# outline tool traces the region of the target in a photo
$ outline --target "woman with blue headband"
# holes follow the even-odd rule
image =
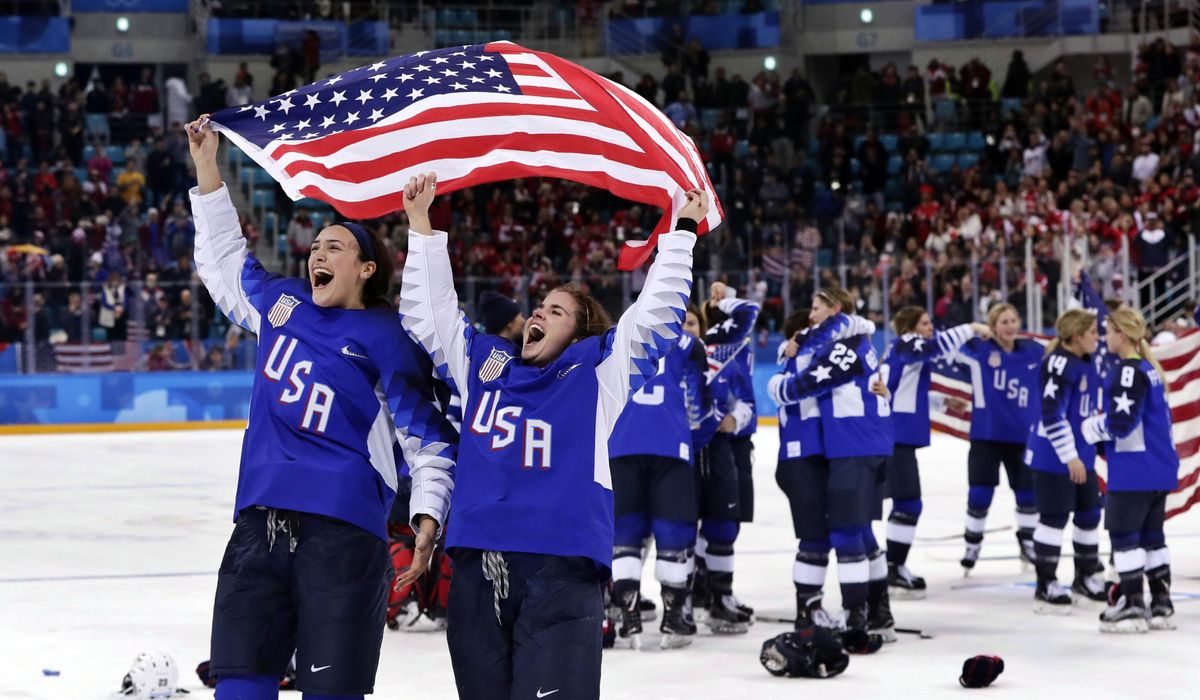
[[[211,674],[217,677],[216,700],[274,700],[289,659],[296,653],[297,686],[308,699],[345,700],[373,692],[390,583],[386,520],[406,461],[412,475],[410,511],[417,540],[413,566],[399,581],[410,584],[427,566],[437,532],[445,518],[453,483],[456,435],[434,395],[432,362],[405,332],[387,299],[394,267],[384,242],[357,223],[341,222],[322,228],[312,244],[306,280],[269,273],[247,249],[236,213],[216,163],[219,133],[203,118],[186,126],[199,185],[189,193],[196,225],[195,268],[217,305],[234,322],[258,336],[257,366],[241,458],[232,535],[219,570],[213,618]]]

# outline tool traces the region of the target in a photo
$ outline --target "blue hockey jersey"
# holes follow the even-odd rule
[[[1034,470],[1067,474],[1067,462],[1078,458],[1089,472],[1094,469],[1095,447],[1084,439],[1081,429],[1084,420],[1093,414],[1097,408],[1100,381],[1091,357],[1081,357],[1059,347],[1045,357],[1041,364],[1040,381],[1041,418],[1029,433],[1025,461]]]
[[[728,298],[718,301],[718,307],[726,316],[725,320],[708,329],[705,339],[710,356],[720,363],[732,363],[727,379],[735,396],[754,411],[756,407],[753,384],[754,352],[751,341],[751,335],[760,311],[759,304],[743,299]],[[737,431],[736,436],[743,437],[751,435],[756,431],[757,421],[753,420]]]
[[[971,338],[959,350],[956,359],[970,369],[972,388],[972,415],[969,439],[1025,444],[1030,427],[1038,418],[1038,368],[1044,352],[1043,346],[1033,340],[1018,337],[1011,352],[1005,352],[994,339]]]
[[[951,355],[974,335],[968,323],[938,333],[931,339],[926,339],[915,333],[910,333],[895,339],[884,356],[884,373],[891,396],[894,437],[897,444],[918,447],[928,446],[930,442],[930,394],[932,363],[945,356]]]
[[[1107,486],[1109,491],[1148,491],[1173,490],[1178,487],[1179,458],[1173,441],[1171,412],[1165,387],[1161,377],[1149,361],[1139,356],[1122,360],[1112,370],[1106,390],[1104,412],[1086,419],[1081,430],[1089,443],[1106,442],[1105,455],[1108,467]]]
[[[795,356],[790,358],[780,353],[782,368],[769,382],[768,391],[778,407],[780,445],[779,460],[803,458],[824,454],[824,449],[819,402],[815,396],[797,399],[788,393],[799,375],[812,363],[814,355],[825,352],[832,341],[862,334],[871,335],[874,331],[874,324],[860,317],[837,314],[818,326],[805,329],[798,339],[799,348]],[[852,376],[846,375],[843,383],[851,380]]]
[[[704,348],[692,335],[683,332],[675,346],[659,359],[658,370],[649,381],[631,396],[621,413],[609,442],[609,454],[611,458],[638,455],[654,455],[691,461],[692,429],[698,427],[703,409],[701,390],[707,368],[707,360]]]
[[[432,358],[441,375],[462,397],[464,427],[459,448],[456,483],[446,547],[589,557],[606,570],[611,566],[614,515],[608,444],[614,426],[629,397],[656,373],[659,358],[678,342],[691,282],[691,263],[696,234],[681,230],[659,237],[658,252],[638,300],[605,335],[576,340],[554,361],[541,368],[524,364],[512,343],[500,337],[477,332],[461,315],[444,233],[410,233],[401,302],[404,326]]]
[[[457,435],[434,400],[431,362],[406,334],[395,311],[387,308],[352,310],[319,307],[313,303],[309,282],[268,273],[248,250],[226,187],[203,196],[194,187],[190,194],[196,226],[195,250],[196,270],[218,307],[236,324],[258,335],[257,366],[243,446],[234,513],[255,505],[314,513],[353,523],[385,540],[387,519],[398,482],[398,468],[407,460],[413,476],[410,516],[429,515],[443,523],[450,496]]]
[[[821,420],[824,454],[830,458],[869,456],[891,456],[893,448],[889,403],[886,399],[871,393],[869,389],[880,365],[869,336],[858,335],[828,344],[826,349],[816,355],[808,368],[780,383],[775,393],[786,403],[797,403],[807,397],[817,397]]]

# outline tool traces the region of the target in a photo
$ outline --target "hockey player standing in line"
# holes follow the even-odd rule
[[[612,599],[622,614],[617,633],[635,648],[641,647],[642,619],[640,607],[640,582],[646,538],[653,535],[656,548],[655,574],[660,583],[664,608],[661,645],[664,649],[689,645],[696,629],[688,614],[697,517],[696,482],[692,466],[691,433],[698,425],[702,408],[701,394],[708,363],[704,346],[695,336],[685,332],[658,362],[658,370],[646,384],[629,398],[609,441],[613,485],[615,520]]]
[[[739,456],[748,461],[750,452],[745,448],[757,419],[754,412],[752,379],[750,375],[751,336],[759,311],[759,305],[732,296],[732,289],[717,281],[711,288],[711,298],[705,306],[708,328],[705,338],[709,355],[722,369],[712,381],[728,386],[731,403],[743,408],[737,412],[728,412],[738,421],[733,430],[723,429],[713,434],[708,445],[697,457],[700,478],[700,531],[695,551],[694,604],[705,622],[717,633],[742,633],[753,620],[753,609],[741,603],[733,594],[734,550],[741,523],[753,519],[753,481],[748,465],[739,462]],[[720,388],[713,388],[714,401],[724,394]],[[718,413],[726,413],[723,407],[717,407]]]
[[[1121,308],[1109,313],[1106,341],[1110,352],[1120,360],[1112,370],[1106,387],[1104,413],[1085,419],[1081,432],[1089,443],[1104,443],[1108,470],[1105,525],[1109,532],[1120,583],[1109,595],[1110,607],[1100,615],[1102,632],[1144,632],[1148,629],[1174,629],[1173,608],[1170,596],[1170,559],[1163,531],[1166,495],[1178,487],[1179,460],[1174,444],[1166,375],[1150,352],[1145,321],[1135,309]],[[1147,578],[1151,595],[1148,613],[1143,591],[1143,577]]]
[[[895,443],[893,453],[887,464],[885,496],[892,499],[892,510],[888,518],[887,545],[888,585],[893,591],[909,598],[923,598],[926,586],[924,579],[911,573],[906,563],[922,508],[920,479],[916,449],[930,445],[930,394],[932,362],[955,353],[970,337],[991,338],[991,329],[982,323],[964,324],[935,334],[929,314],[922,307],[910,306],[897,311],[892,325],[898,336],[885,354],[884,362],[891,399]]]
[[[781,405],[796,404],[807,398],[818,398],[823,449],[828,469],[823,475],[818,468],[803,472],[812,480],[792,484],[788,494],[811,499],[823,491],[824,502],[809,501],[807,510],[825,514],[830,543],[837,554],[839,579],[846,616],[847,647],[860,653],[875,650],[868,645],[870,569],[868,547],[878,549],[873,537],[868,538],[871,520],[878,506],[879,486],[886,458],[893,452],[886,387],[876,378],[879,364],[869,336],[865,333],[831,343],[817,353],[809,366],[797,374],[785,373],[782,380],[773,381],[772,394]],[[851,305],[848,294],[839,289],[827,289],[817,293],[809,319],[819,326]],[[816,522],[806,522],[803,532],[816,535]],[[878,577],[882,582],[882,596],[886,596],[886,575]]]
[[[1057,336],[1047,348],[1040,375],[1041,417],[1029,434],[1026,462],[1033,471],[1039,520],[1034,536],[1037,578],[1035,611],[1044,614],[1069,614],[1072,601],[1071,591],[1058,583],[1056,573],[1062,545],[1063,531],[1072,513],[1075,574],[1072,590],[1095,601],[1105,600],[1106,594],[1098,553],[1101,504],[1098,480],[1094,470],[1096,448],[1084,440],[1081,429],[1084,420],[1096,410],[1100,388],[1099,379],[1092,358],[1097,349],[1098,333],[1095,313],[1081,309],[1073,309],[1062,313],[1056,323]]]
[[[405,327],[433,359],[443,377],[462,397],[464,423],[446,545],[455,563],[450,593],[447,638],[459,696],[464,699],[527,698],[561,693],[562,698],[599,698],[604,609],[602,587],[610,576],[614,537],[613,499],[607,441],[626,401],[654,374],[659,359],[678,338],[690,287],[695,229],[709,209],[704,192],[689,191],[675,232],[662,235],[642,293],[614,327],[600,303],[572,284],[551,291],[527,320],[521,350],[505,339],[476,332],[459,310],[445,234],[432,231],[427,213],[435,195],[436,174],[411,179],[404,189],[405,205],[411,224],[400,309]]]
[[[955,358],[970,368],[972,388],[972,407],[968,461],[968,499],[964,536],[966,547],[961,564],[968,573],[979,558],[988,514],[1003,464],[1016,501],[1017,538],[1022,560],[1032,564],[1034,559],[1032,538],[1037,519],[1032,475],[1024,460],[1026,438],[1038,415],[1038,366],[1043,354],[1043,346],[1031,339],[1019,338],[1021,322],[1015,307],[1007,303],[993,304],[988,311],[988,325],[992,331],[991,339],[976,338],[966,341]]]
[[[269,700],[277,697],[280,679],[296,649],[297,686],[307,697],[345,700],[373,692],[388,597],[387,516],[398,485],[397,466],[407,459],[412,473],[411,522],[417,533],[416,551],[405,581],[415,580],[427,567],[437,527],[444,519],[452,485],[455,434],[433,399],[431,362],[405,332],[387,300],[392,273],[391,255],[382,240],[356,223],[344,222],[325,227],[312,243],[306,280],[271,275],[249,251],[216,161],[219,137],[204,117],[186,127],[199,185],[190,194],[196,226],[195,255],[197,272],[219,308],[234,322],[258,336],[258,358],[238,482],[235,527],[220,567],[213,618],[211,674],[218,677],[216,696],[219,700]]]

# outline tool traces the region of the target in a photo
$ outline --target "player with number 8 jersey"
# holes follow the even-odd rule
[[[598,698],[604,612],[601,586],[609,578],[614,538],[614,504],[607,442],[626,402],[657,370],[659,358],[678,342],[692,279],[691,267],[696,225],[707,211],[706,197],[698,189],[688,193],[676,231],[659,237],[657,254],[639,298],[612,329],[604,308],[577,286],[569,285],[551,291],[526,321],[521,349],[505,338],[476,332],[459,310],[445,233],[433,232],[428,216],[437,180],[433,173],[409,180],[403,196],[411,225],[400,306],[406,329],[430,355],[440,375],[462,396],[464,421],[446,545],[456,564],[450,593],[447,637],[460,698],[527,698],[561,691],[561,697]]]

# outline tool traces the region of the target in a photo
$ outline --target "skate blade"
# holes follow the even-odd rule
[[[887,628],[871,629],[867,630],[870,635],[879,637],[884,644],[898,642],[898,637],[893,627],[889,627]]]
[[[926,591],[918,589],[910,589],[902,587],[897,587],[889,586],[888,593],[891,600],[901,600],[905,601],[924,600],[926,597]]]
[[[1034,607],[1035,614],[1051,616],[1066,616],[1072,613],[1072,604],[1054,604],[1042,602],[1037,602]]]
[[[1149,629],[1157,631],[1169,631],[1176,630],[1177,626],[1172,617],[1155,616],[1150,619],[1148,625]]]
[[[693,608],[693,620],[697,623],[707,623],[710,617],[708,611],[702,608]]]
[[[1083,594],[1077,593],[1073,599],[1072,604],[1076,606],[1085,607],[1097,607],[1104,608],[1108,607],[1107,596],[1097,599],[1091,598]]]
[[[660,641],[660,648],[666,650],[683,648],[689,646],[693,643],[692,635],[686,635],[670,633],[664,633]]]
[[[656,621],[658,617],[655,611],[642,611],[641,616],[642,623],[646,623]]]
[[[1149,625],[1145,619],[1135,619],[1137,618],[1111,622],[1106,622],[1102,621],[1100,624],[1100,632],[1109,634],[1139,634],[1146,633],[1149,629]]]
[[[725,621],[713,621],[711,619],[706,623],[714,634],[725,635],[746,634],[748,631],[748,626],[744,623],[740,623]]]
[[[638,633],[622,637],[618,635],[617,643],[614,648],[619,648],[623,646],[634,651],[639,651],[643,648],[642,633]]]

